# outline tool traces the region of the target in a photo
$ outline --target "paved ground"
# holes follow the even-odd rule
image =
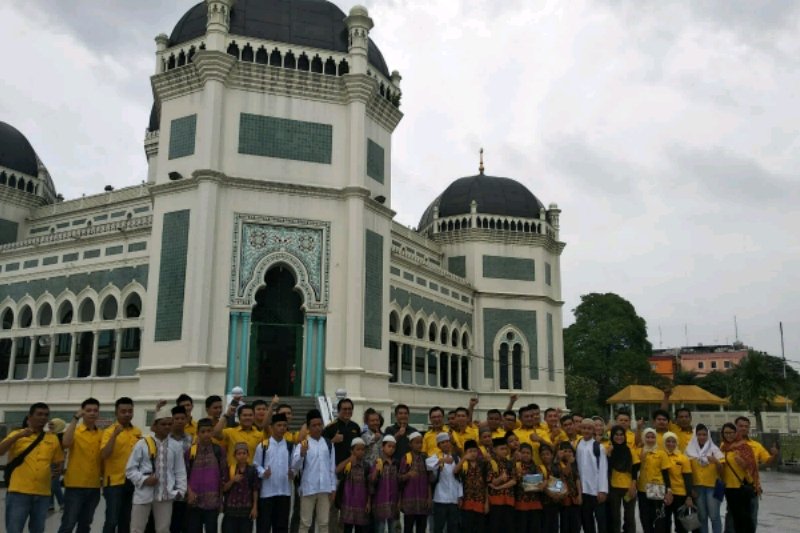
[[[759,521],[759,531],[766,533],[800,532],[800,475],[775,472],[762,472],[762,479],[765,492],[760,504]],[[104,512],[104,503],[102,499],[98,507],[92,529],[92,533],[101,531]],[[57,512],[48,518],[46,532],[55,533],[60,523],[60,514]],[[1,490],[0,515],[5,516],[5,490]],[[0,525],[0,531],[5,531],[4,525]]]

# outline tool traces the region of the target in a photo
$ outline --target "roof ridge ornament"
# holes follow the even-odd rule
[[[484,174],[484,170],[485,170],[483,157],[484,151],[483,147],[481,147],[479,152],[480,154],[479,172],[482,176]]]

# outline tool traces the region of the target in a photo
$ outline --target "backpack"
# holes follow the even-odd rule
[[[189,461],[189,465],[187,471],[187,477],[191,472],[197,452],[198,446],[197,444],[193,444],[190,449]],[[216,444],[212,443],[212,449],[215,456],[217,460],[219,466],[221,467],[223,463],[223,454],[221,446]]]

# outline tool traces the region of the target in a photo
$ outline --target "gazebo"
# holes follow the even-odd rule
[[[653,386],[647,385],[629,385],[607,399],[610,409],[611,418],[613,419],[613,406],[617,404],[631,404],[631,419],[636,420],[635,408],[637,404],[651,404],[660,405],[664,399],[664,391]],[[727,399],[722,398],[696,385],[677,385],[672,388],[668,401],[672,405],[683,405],[687,404],[700,405],[719,405],[721,410],[729,403]]]

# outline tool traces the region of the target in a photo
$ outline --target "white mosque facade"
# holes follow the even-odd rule
[[[481,410],[504,407],[510,393],[546,406],[564,406],[561,280],[558,206],[546,207],[519,181],[479,174],[455,180],[430,205],[415,230],[395,222],[392,207],[392,135],[402,119],[400,74],[389,71],[378,48],[368,37],[374,22],[362,6],[345,13],[322,0],[207,0],[190,9],[170,34],[156,37],[155,72],[151,79],[155,103],[143,144],[149,171],[142,184],[71,200],[61,199],[47,170],[22,132],[0,121],[0,420],[13,418],[34,401],[47,401],[55,411],[70,411],[89,395],[110,406],[116,397],[129,396],[145,407],[185,391],[197,399],[241,385],[249,396],[328,397],[343,389],[361,407],[368,404],[386,412],[399,401],[411,406],[414,421],[423,421],[429,407],[466,405],[470,397],[479,396]]]

